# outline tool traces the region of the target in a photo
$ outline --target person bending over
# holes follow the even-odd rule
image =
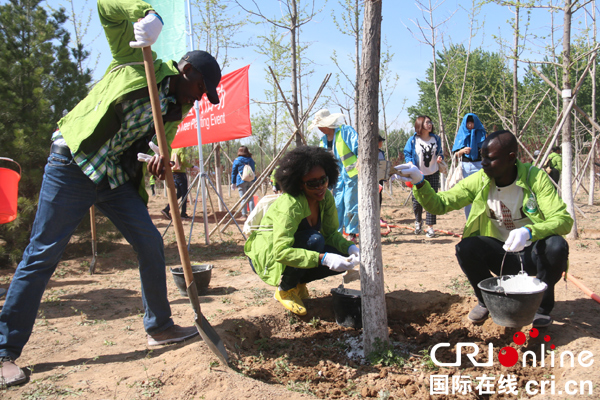
[[[11,386],[26,382],[27,378],[14,361],[20,356],[31,335],[44,291],[74,231],[93,205],[112,221],[136,252],[141,284],[141,302],[145,310],[143,321],[149,346],[179,342],[198,334],[195,326],[183,327],[174,324],[167,295],[163,240],[148,213],[146,205],[147,193],[144,186],[142,164],[137,161],[137,152],[146,152],[154,133],[152,110],[149,97],[141,47],[147,47],[155,42],[162,28],[162,21],[150,4],[139,0],[98,0],[98,13],[112,52],[113,59],[104,77],[94,86],[86,97],[58,123],[59,129],[54,134],[49,157],[44,172],[36,214],[29,243],[13,276],[0,317],[0,385]],[[218,104],[219,98],[216,90],[221,78],[220,66],[211,55],[203,51],[190,51],[179,62],[154,60],[166,136],[172,141],[178,126],[195,101],[206,95],[211,103]],[[152,157],[147,166],[148,172],[164,180],[164,162],[170,159],[162,155]]]
[[[533,321],[533,327],[545,327],[553,323],[550,314],[554,306],[554,287],[568,267],[568,242],[561,236],[571,231],[573,220],[566,209],[566,205],[558,195],[546,173],[528,163],[521,163],[517,158],[518,145],[515,136],[510,132],[505,130],[491,133],[483,143],[481,151],[483,169],[462,180],[448,191],[435,193],[418,168],[405,163],[397,167],[406,179],[414,183],[413,194],[427,211],[437,214],[443,214],[471,204],[472,208],[463,231],[463,239],[455,246],[458,262],[473,288],[479,304],[469,313],[468,319],[475,323],[483,323],[489,314],[477,283],[495,274],[499,275],[503,258],[507,252],[502,275],[513,275],[521,271],[521,261],[525,270],[530,276],[535,276],[548,285]]]
[[[276,171],[276,181],[280,184],[283,194],[271,205],[260,223],[261,229],[252,232],[244,248],[245,254],[249,257],[251,266],[264,282],[273,286],[278,286],[274,296],[285,308],[298,315],[304,315],[308,312],[302,300],[310,297],[306,283],[341,273],[352,268],[358,262],[359,250],[357,246],[343,237],[342,233],[338,232],[338,216],[333,195],[328,189],[335,187],[339,176],[338,165],[332,154],[323,148],[308,146],[302,146],[286,154],[282,159]]]

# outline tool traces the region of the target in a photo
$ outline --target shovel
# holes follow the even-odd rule
[[[172,221],[174,226],[181,264],[184,274],[189,299],[195,314],[194,323],[203,340],[224,365],[228,365],[228,356],[222,341],[218,334],[201,313],[200,304],[186,245],[186,241],[178,205],[171,166],[166,157],[165,168],[165,180],[168,190],[168,199],[171,211]],[[145,68],[156,134],[161,155],[167,156],[169,152],[161,112],[151,48],[149,46],[142,48]]]
[[[92,235],[92,249],[93,255],[92,259],[90,263],[89,270],[90,275],[93,275],[95,270],[97,254],[97,238],[96,227],[95,210],[95,206],[92,205],[90,209],[91,237]]]

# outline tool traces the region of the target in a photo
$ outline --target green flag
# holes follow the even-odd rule
[[[177,61],[187,52],[186,39],[186,23],[185,0],[147,0],[161,17],[164,23],[163,28],[156,43],[152,46],[152,50],[156,52],[159,58],[165,61],[171,59]]]

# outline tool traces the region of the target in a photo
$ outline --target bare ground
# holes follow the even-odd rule
[[[475,303],[471,290],[456,261],[453,249],[459,238],[441,233],[432,240],[404,228],[394,228],[382,240],[389,331],[394,347],[377,358],[382,364],[372,365],[359,356],[362,331],[337,325],[330,290],[341,283],[340,276],[309,284],[312,299],[306,301],[308,315],[301,318],[285,311],[273,298],[273,290],[253,274],[243,253],[243,238],[231,227],[220,237],[215,234],[210,245],[205,244],[203,224],[195,224],[190,259],[214,265],[210,288],[200,299],[203,312],[224,341],[231,360],[230,367],[222,365],[198,337],[181,344],[155,348],[148,348],[142,322],[142,307],[136,259],[132,249],[105,218],[99,216],[99,253],[95,275],[88,274],[91,251],[89,225],[81,227],[79,236],[73,238],[44,295],[33,334],[18,363],[25,368],[30,379],[26,385],[0,390],[1,399],[55,399],[72,396],[84,399],[242,399],[377,398],[381,399],[474,398],[600,398],[600,306],[570,283],[559,282],[556,292],[555,323],[536,338],[529,337],[522,347],[512,343],[516,329],[499,327],[490,320],[478,327],[467,322],[466,316]],[[577,220],[581,239],[569,240],[571,273],[594,291],[600,292],[598,261],[600,254],[600,205],[581,207],[587,218]],[[477,356],[480,361],[487,361],[487,344],[495,346],[493,367],[474,367],[463,356],[461,368],[438,368],[428,356],[432,346],[441,343],[475,342],[484,353]],[[507,369],[498,363],[498,349],[510,345],[518,350],[520,361],[524,351],[534,351],[539,363],[542,345],[555,344],[556,366],[550,368],[551,354],[547,352],[544,367],[518,364]],[[411,204],[403,206],[408,193],[397,189],[394,200],[384,194],[383,218],[396,226],[413,226]],[[472,391],[462,395],[430,395],[430,375],[464,377],[472,382]],[[518,395],[478,394],[477,377],[484,376],[514,375],[517,380]],[[192,325],[193,313],[187,299],[181,296],[168,273],[169,296],[176,324]],[[438,218],[437,228],[460,234],[465,219],[461,210]],[[560,365],[558,355],[570,351],[576,356],[590,350],[593,362],[590,367]],[[524,390],[527,380],[554,382],[555,392],[532,396]],[[152,197],[148,208],[161,233],[168,224],[159,214],[167,198]],[[172,228],[165,236],[167,265],[174,268],[180,264]],[[592,393],[566,395],[565,384],[569,381],[589,381]],[[8,288],[14,269],[0,270],[0,287]],[[437,353],[445,363],[455,360],[453,351]],[[188,235],[190,221],[183,222]],[[358,281],[346,287],[359,288]],[[231,205],[237,197],[226,198]]]

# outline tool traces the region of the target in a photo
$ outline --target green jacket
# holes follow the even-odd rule
[[[264,282],[273,286],[279,285],[281,275],[287,266],[299,268],[316,268],[319,263],[319,252],[311,251],[292,247],[294,243],[294,236],[301,221],[311,214],[307,199],[304,194],[294,197],[288,194],[283,194],[271,205],[259,225],[273,225],[273,231],[253,231],[244,247],[245,254],[251,259],[257,273]],[[325,243],[345,253],[353,243],[346,240],[338,230],[338,216],[333,195],[327,190],[324,200],[319,203],[321,218],[321,232],[325,239]]]
[[[123,116],[118,103],[131,98],[147,97],[147,83],[143,61],[143,56],[141,48],[131,48],[128,43],[134,40],[133,23],[145,16],[147,11],[153,10],[152,5],[140,0],[98,0],[97,4],[100,20],[110,47],[113,59],[104,76],[93,88],[87,96],[70,112],[58,122],[61,133],[73,153],[81,149],[86,153],[94,152],[120,130]],[[156,53],[153,52],[156,80],[158,84],[166,77],[180,74],[174,61],[164,62],[156,59]],[[168,143],[172,142],[180,121],[166,122],[165,127]],[[192,105],[182,105],[182,119],[187,113]],[[136,65],[122,66],[129,63],[136,63]]]
[[[548,157],[547,165],[559,171],[560,172],[562,172],[562,156],[557,153],[552,152]]]
[[[192,168],[193,166],[189,161],[189,157],[185,154],[184,148],[178,148],[173,152],[179,157],[179,161],[180,169],[176,170],[177,169],[173,169],[173,172],[178,172],[183,173],[187,172],[187,168]]]
[[[516,184],[524,189],[524,195],[523,208],[533,223],[525,226],[532,231],[532,242],[555,234],[564,235],[571,231],[573,221],[566,209],[566,205],[558,195],[546,173],[530,164],[517,161],[518,175]],[[413,192],[417,201],[430,213],[439,215],[462,208],[469,204],[473,204],[463,232],[463,237],[482,236],[494,237],[492,224],[486,213],[486,206],[491,180],[481,169],[474,174],[460,181],[450,190],[436,194],[427,181],[420,189],[413,187]],[[537,206],[530,212],[527,205],[531,195],[537,202]]]

